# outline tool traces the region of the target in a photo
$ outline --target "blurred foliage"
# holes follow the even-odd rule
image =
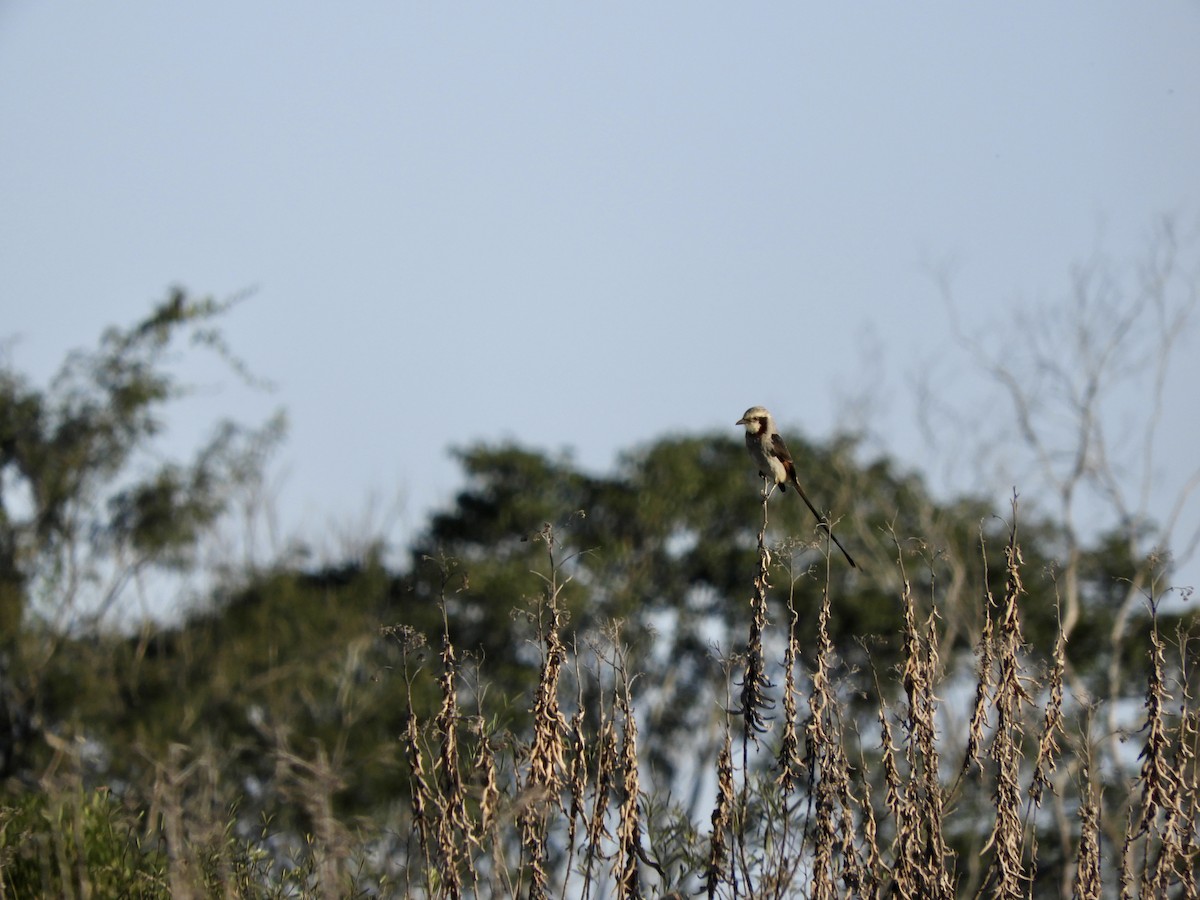
[[[0,806],[0,895],[13,898],[56,897],[133,898],[156,900],[184,896],[257,900],[279,900],[329,896],[316,882],[317,852],[303,845],[290,865],[280,868],[264,849],[272,837],[267,828],[250,839],[236,837],[237,810],[225,810],[214,834],[194,834],[190,846],[172,851],[161,841],[147,840],[146,813],[120,801],[107,787],[88,790],[62,785],[48,786],[45,792],[22,794],[13,805]],[[370,892],[345,879],[343,896],[378,896],[380,883]]]
[[[116,784],[131,797],[157,797],[166,783],[182,803],[204,771],[212,809],[237,808],[240,824],[269,817],[284,834],[313,834],[337,822],[404,823],[408,788],[398,743],[411,711],[428,718],[439,706],[437,651],[446,635],[464,657],[458,685],[464,716],[477,716],[518,745],[528,738],[530,699],[542,660],[536,637],[547,580],[559,584],[577,660],[618,620],[637,681],[645,756],[663,786],[708,759],[726,701],[722,660],[744,647],[762,515],[760,486],[738,431],[664,437],[624,455],[607,475],[584,471],[569,457],[511,444],[479,444],[457,450],[466,484],[449,507],[432,515],[397,571],[386,566],[381,545],[359,559],[324,568],[287,566],[242,574],[170,628],[148,624],[135,634],[100,627],[100,620],[52,614],[77,604],[80,585],[95,584],[104,568],[190,567],[196,547],[241,490],[257,477],[282,428],[278,421],[257,432],[222,423],[189,463],[144,455],[160,428],[163,407],[183,391],[166,368],[168,346],[183,332],[233,361],[213,323],[229,306],[175,292],[141,324],[106,333],[97,351],[72,355],[49,388],[37,388],[11,369],[0,369],[0,744],[9,805],[4,824],[7,880],[67,877],[23,870],[14,835],[40,835],[58,813],[27,792],[71,747],[89,785]],[[835,599],[829,627],[841,673],[888,670],[902,662],[900,596],[906,579],[927,612],[936,599],[945,671],[970,660],[984,630],[985,597],[1004,593],[1002,554],[1013,514],[980,497],[934,498],[920,477],[885,457],[869,459],[853,435],[818,444],[787,434],[805,488],[861,565],[853,571],[829,550],[809,511],[789,492],[770,499],[768,540],[774,551],[772,618],[784,624],[789,593],[797,615],[802,670],[813,665],[813,625],[827,589]],[[1135,555],[1126,536],[1114,532],[1078,549],[1077,569],[1085,610],[1066,647],[1072,678],[1102,696],[1111,655],[1118,652],[1127,677],[1118,687],[1140,702],[1149,655],[1145,627],[1129,627],[1114,648],[1113,628],[1134,571],[1163,568]],[[95,883],[150,897],[160,888],[161,854],[137,846],[138,828],[105,792],[82,798],[68,844],[44,844],[44,859],[78,855],[85,844],[99,846]],[[1044,657],[1057,633],[1057,563],[1066,541],[1059,525],[1022,512],[1024,638]],[[878,707],[861,688],[846,698],[868,724]],[[552,558],[540,537],[548,523],[558,540]],[[1163,632],[1177,624],[1160,609]]]
[[[714,651],[737,652],[744,638],[748,583],[756,567],[755,530],[762,510],[739,438],[713,435],[666,439],[624,458],[614,475],[602,478],[580,472],[569,460],[510,445],[473,447],[459,453],[469,482],[449,510],[436,515],[412,551],[407,571],[391,572],[376,553],[357,563],[309,572],[286,570],[263,573],[174,628],[123,638],[81,639],[47,679],[46,690],[63,719],[109,746],[137,749],[114,755],[110,771],[132,780],[175,742],[220,749],[226,778],[268,797],[281,789],[280,749],[311,758],[319,748],[344,781],[336,797],[341,814],[373,815],[407,795],[396,746],[410,701],[421,715],[431,715],[438,702],[434,681],[443,625],[477,674],[479,713],[521,736],[540,662],[534,639],[541,575],[550,575],[545,545],[534,539],[545,522],[557,522],[560,576],[571,578],[562,592],[577,650],[617,618],[643,680],[642,697],[652,725],[644,750],[666,779],[700,752],[693,742],[712,718],[720,667]],[[900,659],[896,553],[901,555],[917,595],[946,587],[956,565],[981,573],[981,533],[994,563],[1008,525],[975,499],[938,507],[913,475],[899,476],[885,459],[857,467],[853,441],[824,450],[795,441],[796,454],[816,496],[834,497],[844,533],[864,565],[853,573],[832,556],[831,578],[837,601],[831,628],[845,671],[870,664],[883,672]],[[826,566],[824,546],[808,512],[788,494],[771,499],[771,532],[780,542],[775,595],[784,594],[792,564],[801,635],[818,610]],[[1077,673],[1098,687],[1105,670],[1112,605],[1105,590],[1122,567],[1118,543],[1104,541],[1086,554],[1083,570],[1093,601],[1068,650]],[[1054,526],[1026,524],[1026,638],[1032,646],[1047,649],[1055,633],[1054,583],[1051,563],[1037,548],[1054,546]],[[962,591],[961,610],[939,605],[941,618],[959,617],[956,642],[942,651],[969,654],[980,634],[982,586],[972,577]],[[1145,633],[1135,628],[1123,644],[1131,684],[1144,684]],[[405,625],[424,636],[425,648],[412,654],[380,632],[381,625]],[[987,585],[998,597],[1004,590],[999,565]],[[909,536],[933,531],[944,541],[938,547]]]
[[[70,669],[78,660],[57,658],[67,637],[89,638],[131,580],[153,570],[190,567],[198,540],[209,531],[242,486],[259,472],[270,449],[283,435],[281,417],[257,431],[222,421],[189,463],[165,460],[154,449],[167,406],[186,392],[171,370],[172,352],[182,340],[211,349],[241,375],[246,369],[230,352],[214,322],[237,302],[192,297],[176,288],[145,319],[126,329],[109,328],[95,350],[72,352],[46,387],[36,385],[6,362],[0,366],[0,775],[16,774],[29,765],[34,734],[47,722],[52,723],[64,712],[43,689],[43,680],[53,680],[58,663]]]
[[[52,794],[25,794],[14,805],[0,809],[0,872],[4,897],[63,897],[76,896],[169,898],[166,854],[159,848],[142,846],[139,836],[141,826],[140,817],[123,808],[106,788],[89,791],[66,790]]]

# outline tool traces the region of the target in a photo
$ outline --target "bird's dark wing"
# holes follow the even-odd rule
[[[791,456],[782,438],[778,433],[773,433],[766,445],[767,452],[781,461],[785,468],[788,477],[779,485],[781,491],[786,492],[786,484],[790,481],[796,481],[795,467]]]
[[[792,464],[792,458],[781,436],[777,433],[770,435],[770,441],[768,447],[770,453],[781,460],[786,464]]]

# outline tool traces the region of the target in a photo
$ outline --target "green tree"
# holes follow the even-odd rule
[[[43,681],[67,634],[91,632],[134,577],[157,568],[186,568],[199,538],[212,527],[240,485],[255,475],[282,426],[278,420],[257,433],[223,421],[190,462],[163,461],[149,452],[163,428],[163,411],[185,391],[169,364],[169,353],[185,339],[214,351],[244,376],[242,365],[230,354],[216,322],[236,302],[194,297],[177,288],[135,326],[106,330],[96,350],[72,352],[47,387],[34,385],[7,363],[0,368],[0,769],[9,775],[22,765],[37,723],[52,724],[65,710],[47,707]]]
[[[240,807],[246,816],[287,810],[278,823],[303,830],[318,816],[305,805],[322,789],[339,816],[384,816],[408,795],[396,740],[403,729],[409,688],[422,716],[436,711],[436,652],[444,623],[473,675],[462,687],[470,710],[521,742],[528,734],[531,695],[539,667],[536,620],[548,561],[538,535],[547,521],[556,525],[569,642],[582,661],[613,619],[622,619],[645,722],[643,749],[662,788],[711,759],[725,705],[722,655],[745,647],[761,513],[758,482],[737,433],[666,438],[626,455],[610,476],[583,473],[570,459],[512,445],[478,445],[459,452],[468,481],[450,508],[433,516],[402,572],[387,571],[377,554],[336,567],[305,572],[284,567],[262,573],[176,626],[155,633],[107,641],[103,677],[89,679],[76,662],[81,654],[64,654],[51,682],[64,707],[72,694],[83,711],[76,728],[112,747],[110,777],[143,783],[174,745],[185,744],[220,770],[231,801],[241,785],[256,785]],[[863,568],[851,572],[826,546],[808,511],[789,494],[772,498],[770,541],[777,547],[772,614],[779,635],[787,618],[782,605],[794,576],[804,672],[815,663],[811,635],[828,573],[836,601],[830,627],[843,674],[887,671],[902,658],[897,554],[901,553],[917,596],[937,598],[947,672],[971,658],[982,628],[983,540],[989,554],[987,589],[1002,596],[1004,573],[997,561],[1007,525],[978,498],[934,503],[919,478],[883,457],[860,465],[851,439],[824,447],[788,437],[815,496],[826,497]],[[1102,599],[1128,567],[1105,541],[1086,549],[1085,595],[1097,598],[1072,638],[1081,650],[1071,661],[1081,676],[1103,683],[1112,610]],[[1059,538],[1052,522],[1021,522],[1028,593],[1023,608],[1026,639],[1042,651],[1052,645],[1056,619],[1049,555]],[[427,650],[407,655],[379,629],[401,624],[423,635]],[[1132,627],[1120,650],[1140,677],[1147,657],[1144,630]],[[868,723],[877,713],[876,701],[867,687],[846,698]],[[335,788],[313,783],[316,770],[327,771]]]
[[[11,369],[0,370],[0,571],[6,627],[0,658],[0,733],[6,774],[36,771],[28,753],[38,734],[86,738],[101,751],[90,761],[92,781],[112,780],[143,800],[172,792],[179,815],[199,798],[195,772],[210,772],[209,807],[236,804],[242,822],[266,815],[291,834],[323,834],[330,846],[345,847],[352,816],[398,831],[408,790],[397,744],[411,701],[427,718],[439,707],[437,654],[444,627],[459,653],[459,708],[518,749],[530,734],[530,696],[539,675],[545,580],[552,576],[569,617],[563,635],[581,666],[617,619],[628,654],[650,791],[694,785],[697,767],[711,765],[740,668],[720,661],[746,647],[762,517],[760,486],[737,430],[664,438],[626,453],[607,474],[587,473],[568,456],[510,444],[479,444],[456,451],[467,482],[452,504],[430,518],[400,571],[388,571],[380,552],[317,571],[281,564],[220,588],[207,605],[172,625],[129,636],[98,627],[128,578],[143,571],[191,565],[194,547],[242,487],[256,478],[278,429],[249,432],[223,422],[189,463],[163,462],[148,452],[161,432],[163,411],[184,389],[169,372],[169,350],[189,335],[235,365],[213,324],[228,306],[176,293],[131,329],[108,331],[95,352],[73,354],[48,388],[36,388]],[[788,598],[798,615],[798,678],[811,675],[817,659],[816,618],[829,591],[832,681],[845,686],[846,739],[873,735],[881,690],[890,709],[904,708],[904,680],[890,677],[905,660],[902,574],[925,613],[936,612],[943,678],[963,687],[986,633],[984,596],[1005,593],[1003,555],[1012,513],[979,496],[935,499],[921,478],[885,456],[869,457],[853,435],[818,444],[786,430],[804,484],[862,566],[852,571],[829,548],[807,509],[790,493],[772,497],[767,539],[773,553],[769,653],[778,701]],[[1147,515],[1095,536],[1026,506],[1020,524],[1024,586],[1020,630],[1032,658],[1046,659],[1058,633],[1059,599],[1067,594],[1067,683],[1126,709],[1138,708],[1150,657],[1145,616],[1130,602],[1131,586],[1151,583],[1168,571],[1153,551],[1154,524]],[[977,858],[985,835],[966,833],[958,846],[960,859]],[[594,680],[581,706],[593,717],[605,685]],[[425,641],[396,642],[380,626],[402,626]],[[554,573],[541,537],[548,523],[557,537]],[[1158,610],[1162,634],[1191,620]],[[868,740],[849,755],[871,763],[879,750]],[[1087,700],[1067,731],[1086,734]],[[695,793],[683,801],[693,822],[700,813]],[[1066,558],[1071,580],[1064,590],[1058,558]],[[963,711],[943,707],[947,730]],[[1070,847],[1068,834],[1043,839]]]
[[[757,567],[756,533],[761,521],[760,488],[739,434],[728,433],[664,439],[624,457],[612,476],[583,474],[564,457],[553,458],[514,445],[472,447],[459,453],[469,481],[451,510],[436,515],[413,551],[410,576],[416,608],[431,608],[445,592],[442,569],[428,560],[453,559],[459,579],[449,600],[451,636],[457,646],[478,652],[493,689],[505,694],[530,690],[538,659],[528,651],[531,629],[513,611],[528,608],[538,586],[529,573],[545,570],[544,549],[527,539],[547,522],[557,523],[570,582],[563,593],[571,618],[570,629],[581,646],[610,620],[619,619],[638,665],[656,739],[649,751],[668,775],[680,761],[677,751],[697,749],[689,738],[712,732],[719,707],[719,663],[713,652],[735,653],[745,645],[753,580]],[[838,601],[832,627],[848,665],[865,665],[862,641],[870,641],[875,662],[886,667],[898,658],[900,617],[891,531],[929,559],[923,579],[939,578],[977,558],[980,529],[995,536],[1004,528],[984,502],[966,497],[947,507],[934,503],[917,475],[899,473],[887,458],[858,464],[856,442],[846,438],[824,447],[788,438],[813,497],[824,498],[863,569],[854,573],[833,557],[828,564],[829,580]],[[775,614],[781,619],[790,576],[795,578],[794,601],[802,622],[814,622],[826,580],[825,544],[809,512],[791,494],[776,494],[770,503],[770,541],[781,547],[776,558],[791,568],[776,571]],[[970,649],[979,629],[979,613],[957,624],[959,649]],[[968,591],[964,577],[956,600],[964,611],[980,594]],[[1043,626],[1054,625],[1051,600]]]

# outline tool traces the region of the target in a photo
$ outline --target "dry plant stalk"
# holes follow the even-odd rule
[[[500,795],[496,760],[483,717],[481,714],[475,722],[478,735],[478,744],[472,766],[474,771],[481,774],[482,785],[479,804],[479,815],[471,835],[472,842],[476,847],[483,848],[485,840],[496,837],[495,833]]]
[[[813,880],[812,896],[821,900],[831,900],[839,895],[837,885],[842,884],[855,896],[865,892],[875,879],[866,869],[854,841],[856,830],[853,811],[860,806],[851,789],[850,767],[845,752],[845,741],[840,715],[834,715],[827,725],[826,731],[831,740],[822,746],[817,764],[820,776],[816,784],[816,817],[812,871]]]
[[[441,655],[442,669],[438,680],[442,701],[434,722],[436,733],[441,737],[437,769],[439,773],[439,813],[436,824],[436,836],[445,896],[457,900],[462,896],[461,866],[462,862],[462,840],[470,835],[473,830],[469,824],[461,775],[459,768],[459,751],[457,737],[459,716],[457,704],[456,680],[457,676],[456,656],[449,635],[448,624],[445,620]]]
[[[985,733],[990,724],[987,713],[989,698],[994,688],[993,677],[995,641],[994,634],[994,620],[998,612],[998,606],[991,591],[985,540],[981,527],[979,539],[982,574],[984,617],[983,629],[976,646],[976,687],[968,733],[967,746],[959,776],[963,777],[972,764],[982,771],[984,765],[980,750],[985,740]]]
[[[827,730],[829,712],[836,703],[836,698],[833,693],[830,670],[833,662],[833,645],[828,632],[828,625],[831,611],[829,590],[826,584],[817,621],[815,665],[812,677],[812,688],[809,700],[809,717],[805,727],[806,760],[811,768],[819,758],[823,749],[833,738]]]
[[[886,705],[880,692],[879,720],[881,727],[882,762],[885,787],[885,804],[891,816],[896,832],[892,850],[893,862],[891,873],[894,895],[903,898],[918,898],[922,877],[919,848],[920,844],[919,821],[915,813],[914,804],[897,763],[897,752]]]
[[[1060,622],[1037,706],[1030,696],[1020,606],[1024,592],[1015,499],[1005,555],[1005,588],[999,603],[984,589],[987,613],[976,653],[977,675],[962,769],[951,791],[941,785],[942,757],[953,751],[939,737],[942,626],[932,564],[927,611],[914,595],[898,540],[901,661],[894,686],[876,684],[881,750],[874,779],[865,757],[859,773],[849,764],[847,708],[832,629],[832,601],[827,580],[811,640],[814,659],[807,720],[797,719],[800,624],[793,591],[789,593],[782,736],[774,778],[752,778],[753,768],[773,755],[759,745],[770,686],[763,655],[769,564],[765,503],[746,657],[725,659],[725,689],[738,690],[732,669],[745,666],[739,703],[728,696],[709,834],[692,845],[692,891],[710,897],[894,897],[949,900],[961,889],[981,897],[1026,898],[1038,890],[1039,810],[1047,792],[1063,794],[1062,809],[1078,798],[1078,817],[1061,830],[1061,891],[1086,900],[1118,890],[1121,897],[1196,897],[1199,721],[1183,675],[1178,718],[1170,710],[1174,672],[1188,668],[1182,635],[1179,665],[1172,672],[1156,622],[1152,627],[1144,747],[1124,846],[1106,872],[1102,864],[1106,821],[1102,779],[1093,775],[1086,728],[1065,776],[1053,778],[1063,761],[1066,642]],[[658,864],[655,816],[643,817],[636,714],[629,665],[615,626],[597,700],[587,698],[578,648],[574,648],[577,706],[567,717],[558,703],[568,657],[553,534],[543,531],[551,561],[541,619],[542,667],[532,703],[532,739],[506,786],[518,795],[506,800],[480,716],[472,765],[481,775],[476,821],[461,777],[455,653],[444,638],[441,660],[441,706],[430,728],[422,732],[410,707],[403,740],[411,769],[413,828],[426,866],[426,891],[439,897],[480,896],[475,857],[486,845],[509,847],[492,861],[493,894],[638,897],[668,882]],[[961,881],[945,831],[962,836],[963,821],[990,790],[995,815],[969,886]],[[973,766],[986,776],[958,806],[949,803]],[[743,715],[741,776],[734,765],[732,715]],[[903,690],[904,712],[889,708],[889,686]],[[493,873],[511,863],[519,844],[521,865],[515,876]],[[877,824],[871,792],[880,796],[887,815]],[[967,839],[981,834],[968,818]]]
[[[546,543],[550,569],[550,576],[542,576],[545,583],[546,616],[540,617],[540,639],[543,646],[543,658],[533,709],[534,734],[524,786],[523,809],[519,819],[523,845],[530,877],[529,897],[536,898],[547,896],[549,882],[546,868],[547,850],[547,825],[550,805],[560,794],[565,766],[567,723],[560,709],[558,698],[559,685],[566,653],[561,634],[564,612],[560,604],[560,595],[565,584],[559,584],[555,552],[557,541],[552,527],[548,522],[538,536]]]
[[[1075,875],[1072,888],[1074,897],[1080,900],[1098,900],[1102,895],[1101,866],[1101,842],[1100,811],[1098,789],[1091,779],[1089,762],[1085,759],[1080,775],[1080,789],[1082,800],[1079,814],[1081,823]],[[1085,754],[1091,755],[1085,748]]]
[[[951,873],[946,862],[952,855],[944,834],[944,802],[939,771],[940,754],[937,746],[936,717],[938,699],[935,694],[935,686],[940,677],[940,661],[936,611],[932,606],[925,624],[926,633],[922,648],[922,665],[919,724],[917,730],[921,759],[922,785],[922,805],[920,813],[926,824],[925,870],[924,877],[929,889],[929,897],[950,898],[954,896]]]
[[[335,792],[344,786],[344,782],[336,772],[324,747],[318,744],[315,760],[304,759],[289,750],[280,735],[276,751],[277,769],[282,776],[280,780],[290,785],[289,793],[293,795],[297,804],[307,811],[314,828],[310,843],[314,858],[317,880],[321,894],[326,900],[341,897],[341,866],[350,857],[349,840],[341,823],[335,815],[333,799]]]
[[[1055,787],[1051,777],[1056,770],[1061,749],[1058,741],[1062,731],[1065,663],[1065,636],[1059,619],[1049,679],[1049,688],[1040,731],[1029,792],[1028,816],[1032,821],[1041,807],[1046,792],[1055,793]],[[1031,880],[1036,877],[1039,852],[1037,827],[1032,827],[1030,831],[1029,855]],[[1064,844],[1069,843],[1069,835],[1064,831]]]
[[[194,896],[193,888],[196,878],[196,863],[191,846],[185,838],[186,833],[185,814],[183,799],[184,785],[194,772],[195,762],[183,766],[189,748],[181,744],[174,743],[169,746],[167,763],[155,762],[155,776],[149,822],[160,830],[165,840],[169,863],[168,874],[171,895],[186,899]],[[64,877],[64,883],[70,882]]]
[[[638,861],[645,855],[641,842],[642,833],[639,815],[640,786],[638,768],[636,719],[632,706],[628,674],[622,658],[618,673],[620,682],[616,689],[617,709],[622,718],[623,732],[621,747],[620,770],[622,777],[620,806],[618,812],[617,836],[619,847],[614,875],[621,896],[630,900],[641,897]]]
[[[895,891],[901,896],[919,898],[953,898],[952,878],[946,862],[951,856],[943,831],[943,795],[939,777],[939,756],[935,718],[938,701],[934,688],[940,678],[936,612],[932,606],[923,628],[918,623],[917,608],[899,540],[893,532],[898,569],[901,576],[902,654],[901,684],[906,697],[905,754],[908,778],[903,778],[898,767],[886,707],[882,702],[879,716],[883,729],[886,800],[896,826],[896,857],[893,873]]]
[[[421,745],[418,718],[412,708],[411,693],[408,699],[409,708],[406,713],[406,726],[402,740],[410,774],[410,797],[413,818],[421,854],[427,870],[435,871],[438,863],[433,854],[435,845],[432,834],[435,816],[433,812],[437,806],[436,797],[431,786],[432,779],[425,763]]]
[[[1136,825],[1135,838],[1157,831],[1156,823],[1159,813],[1172,805],[1172,796],[1179,787],[1169,758],[1170,740],[1164,709],[1171,699],[1165,684],[1165,647],[1158,630],[1156,602],[1151,601],[1152,621],[1150,634],[1151,650],[1150,655],[1151,663],[1145,704],[1147,737],[1139,757],[1142,761],[1139,780],[1141,786],[1140,799],[1141,812]]]
[[[1180,787],[1173,800],[1171,811],[1169,839],[1164,842],[1169,851],[1162,854],[1159,867],[1159,883],[1165,886],[1169,872],[1182,884],[1182,896],[1190,900],[1200,897],[1200,877],[1195,877],[1200,856],[1200,847],[1197,842],[1197,824],[1200,820],[1200,768],[1197,763],[1200,750],[1200,712],[1194,707],[1194,699],[1189,690],[1189,636],[1181,626],[1178,633],[1178,641],[1180,662],[1181,704],[1177,734],[1175,767]]]
[[[831,611],[831,596],[826,579],[817,626],[817,650],[810,704],[810,716],[805,728],[806,757],[810,772],[815,776],[815,805],[816,819],[813,832],[812,895],[820,900],[836,897],[836,884],[844,880],[847,885],[857,888],[865,881],[858,866],[853,841],[854,827],[846,817],[855,804],[850,791],[849,764],[844,752],[844,736],[840,721],[838,701],[831,682],[831,674],[834,663],[834,650],[828,627]]]
[[[727,879],[723,871],[731,856],[727,833],[732,829],[735,795],[731,746],[731,735],[727,719],[723,743],[717,760],[717,799],[711,818],[712,827],[706,874],[706,892],[710,900],[715,897],[718,887],[723,880],[735,881],[736,876],[732,871]]]
[[[769,574],[771,555],[766,542],[766,535],[768,524],[768,501],[771,492],[769,479],[764,479],[762,498],[763,519],[761,529],[758,534],[759,569],[754,582],[754,589],[751,601],[751,614],[750,629],[746,649],[746,665],[743,677],[740,704],[743,717],[743,733],[745,741],[758,741],[758,736],[765,733],[768,728],[765,712],[774,706],[765,692],[772,686],[766,675],[762,640],[767,624],[767,593],[769,589]]]
[[[595,743],[598,748],[595,765],[596,772],[592,800],[592,808],[587,827],[588,852],[585,859],[583,897],[589,897],[594,877],[594,869],[601,855],[599,849],[612,838],[606,824],[609,796],[615,789],[615,775],[618,770],[620,753],[616,729],[612,714],[605,715],[602,709],[599,730]]]
[[[887,871],[878,842],[877,827],[871,792],[870,780],[867,774],[867,767],[865,760],[860,763],[862,792],[861,807],[862,822],[861,827],[866,856],[864,863],[865,881],[861,892],[863,896],[878,896],[880,881]]]
[[[1140,890],[1143,896],[1166,896],[1173,885],[1182,883],[1184,892],[1196,893],[1195,811],[1197,807],[1196,760],[1197,724],[1196,711],[1189,708],[1186,680],[1187,664],[1187,636],[1180,634],[1182,698],[1177,727],[1172,729],[1166,720],[1166,707],[1171,698],[1166,685],[1165,643],[1159,631],[1157,598],[1150,597],[1151,627],[1151,663],[1145,707],[1147,711],[1146,741],[1140,755],[1143,762],[1139,773],[1141,811],[1134,837],[1142,842]]]
[[[1131,805],[1128,812],[1121,851],[1121,862],[1118,880],[1119,896],[1122,900],[1132,900],[1135,879],[1134,868],[1134,850],[1135,840],[1134,833],[1133,810]]]
[[[430,770],[413,699],[413,672],[408,669],[408,653],[424,645],[423,638],[406,626],[384,628],[383,632],[399,640],[405,658],[406,696],[405,725],[402,741],[410,773],[410,798],[419,847],[428,872],[437,872],[437,895],[456,899],[464,896],[463,873],[465,868],[477,888],[478,876],[468,845],[478,845],[483,828],[470,813],[462,774],[463,756],[458,740],[462,716],[459,709],[457,689],[459,674],[456,651],[451,641],[446,599],[446,592],[453,566],[451,560],[425,558],[438,566],[440,577],[439,607],[442,617],[442,646],[439,655],[441,666],[437,681],[441,701],[432,723],[432,729],[438,740],[437,761]],[[491,782],[491,791],[496,791],[494,763],[480,726],[480,744],[476,761]],[[481,810],[495,810],[495,795],[486,795],[487,799],[481,804]]]
[[[577,677],[579,692],[577,711],[570,721],[570,760],[569,783],[570,805],[568,812],[568,831],[567,852],[569,857],[575,853],[578,837],[578,823],[582,820],[586,821],[586,812],[584,806],[588,785],[587,758],[588,743],[584,730],[584,702],[582,694],[582,677]]]
[[[988,754],[995,766],[996,785],[993,796],[996,816],[992,832],[984,849],[994,851],[991,873],[994,897],[1024,898],[1028,879],[1023,869],[1024,835],[1020,814],[1022,790],[1020,782],[1022,755],[1021,742],[1024,732],[1022,709],[1030,699],[1024,687],[1020,653],[1023,642],[1019,613],[1019,600],[1024,591],[1021,575],[1022,554],[1017,541],[1017,497],[1012,499],[1013,519],[1005,551],[1006,586],[997,635],[997,659],[999,671],[994,702],[997,718],[996,728]]]
[[[779,772],[777,783],[784,797],[791,795],[797,787],[797,779],[803,768],[796,725],[798,712],[796,699],[798,692],[796,681],[796,669],[799,658],[799,647],[797,635],[798,614],[795,604],[795,578],[791,577],[787,602],[788,622],[788,635],[783,665],[784,671],[783,711],[784,719],[779,751],[775,759]]]
[[[1050,776],[1056,769],[1061,750],[1059,742],[1063,726],[1064,679],[1066,664],[1065,646],[1066,642],[1060,619],[1053,654],[1049,682],[1049,690],[1037,750],[1030,793],[1030,798],[1035,806],[1040,806],[1045,790],[1055,790]]]

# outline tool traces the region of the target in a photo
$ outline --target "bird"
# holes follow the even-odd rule
[[[753,406],[734,424],[745,426],[745,439],[748,451],[764,479],[771,479],[784,493],[790,483],[844,556],[852,568],[857,568],[855,561],[833,533],[829,521],[811,502],[799,482],[793,460],[777,428],[771,413],[765,407]]]

